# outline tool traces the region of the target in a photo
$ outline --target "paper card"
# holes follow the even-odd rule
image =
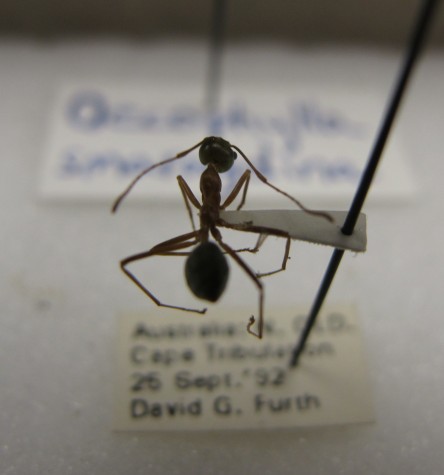
[[[247,231],[252,228],[256,227],[256,232],[260,232],[260,228],[268,228],[266,233],[273,235],[273,230],[284,231],[293,239],[335,247],[336,249],[351,250],[357,252],[365,252],[367,243],[366,228],[366,215],[362,213],[358,217],[353,234],[349,236],[342,233],[341,228],[346,219],[348,213],[339,211],[327,211],[333,221],[326,220],[324,216],[317,216],[311,215],[301,210],[245,210],[235,211],[221,211],[220,218],[228,225],[240,226],[242,230]]]
[[[263,89],[253,85],[232,87],[223,92],[218,113],[208,116],[203,105],[203,91],[185,82],[180,88],[165,84],[107,86],[97,81],[81,85],[71,84],[62,88],[55,101],[44,162],[41,191],[45,198],[83,200],[113,200],[142,169],[192,146],[210,135],[220,136],[241,148],[263,174],[273,183],[299,198],[331,205],[333,201],[348,205],[354,193],[369,154],[382,113],[379,98],[374,93],[355,88],[311,90],[285,87]],[[198,181],[203,169],[195,151],[180,160],[155,170],[134,188],[129,199],[181,200],[175,176],[182,174],[198,195]],[[390,151],[378,173],[371,195],[372,199],[400,199],[411,196],[414,186],[396,135],[390,141]],[[248,205],[265,196],[267,201],[292,204],[253,177],[249,187]],[[233,168],[222,176],[225,195],[248,166],[239,155]]]
[[[251,309],[242,308],[224,309],[212,309],[211,316],[188,316],[166,309],[155,310],[149,315],[123,314],[120,323],[114,429],[130,431],[182,430],[264,429],[368,422],[373,420],[371,393],[356,314],[352,306],[335,307],[331,306],[324,310],[297,367],[289,368],[290,355],[305,320],[306,309],[276,308],[267,314],[264,339],[259,340],[247,333],[245,328]]]

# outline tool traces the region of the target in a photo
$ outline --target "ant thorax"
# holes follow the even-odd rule
[[[212,163],[209,163],[206,169],[202,174],[200,180],[200,190],[202,194],[202,202],[210,204],[213,202],[219,206],[221,201],[220,195],[222,187],[222,182],[218,172]]]

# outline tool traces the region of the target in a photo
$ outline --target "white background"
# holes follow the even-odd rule
[[[444,168],[442,140],[444,67],[442,54],[427,54],[416,73],[395,130],[403,142],[420,191],[414,202],[401,206],[379,204],[368,208],[368,252],[362,256],[345,255],[328,299],[356,303],[360,316],[374,396],[376,423],[367,425],[282,431],[130,434],[111,432],[118,312],[151,309],[151,303],[118,271],[118,259],[190,229],[179,194],[177,204],[125,206],[113,217],[106,204],[43,203],[37,199],[37,189],[52,102],[58,86],[71,77],[112,78],[117,81],[169,78],[172,82],[205,77],[204,46],[185,45],[174,62],[167,58],[172,48],[160,44],[155,52],[141,43],[83,43],[41,44],[8,41],[0,46],[0,209],[2,262],[0,280],[0,469],[1,474],[236,473],[285,473],[330,474],[382,473],[441,474],[443,462],[444,321],[442,311],[443,254],[442,183]],[[370,50],[300,50],[293,65],[280,61],[279,46],[252,49],[240,47],[227,56],[225,72],[234,81],[252,81],[275,88],[289,81],[297,84],[375,87],[383,106],[397,69],[399,54]],[[295,243],[288,272],[267,282],[267,304],[310,304],[331,254],[328,249]],[[156,275],[156,292],[179,302],[190,299],[177,262],[153,261],[146,275]],[[220,305],[255,300],[254,289],[242,274],[234,272]],[[265,257],[279,261],[284,245],[277,240],[269,240]],[[248,58],[243,68],[231,68],[238,57]],[[383,160],[390,161],[390,145]]]

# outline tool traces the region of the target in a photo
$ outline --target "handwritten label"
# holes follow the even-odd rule
[[[176,430],[249,429],[342,424],[371,421],[373,416],[369,383],[363,354],[356,315],[352,307],[330,307],[323,312],[297,368],[289,368],[290,355],[305,319],[305,312],[287,308],[277,308],[267,316],[265,336],[261,342],[246,333],[245,322],[249,315],[249,309],[212,310],[212,317],[186,317],[165,309],[150,316],[133,314],[123,315],[120,322],[115,420],[114,427],[118,430]]]
[[[259,89],[254,87],[229,89],[222,96],[219,112],[210,116],[205,113],[201,91],[185,83],[180,89],[165,85],[108,87],[98,84],[67,86],[61,90],[55,102],[49,139],[45,155],[41,192],[46,198],[99,199],[112,200],[139,171],[190,147],[209,135],[222,136],[242,149],[269,180],[300,197],[350,200],[366,162],[381,114],[374,95],[351,89],[339,94],[337,90],[305,91],[286,90],[282,88]],[[183,175],[193,189],[198,190],[198,180],[203,168],[195,151],[183,159],[153,171],[148,179],[150,186],[138,185],[133,195],[157,200],[180,196],[175,178],[179,174]],[[402,159],[398,141],[395,136],[391,143],[390,154],[375,183],[372,196],[377,198],[404,197],[412,193],[413,183]],[[247,165],[239,156],[234,167],[223,176],[225,191],[230,190]],[[280,198],[255,178],[250,184],[249,199],[267,196],[271,200]]]

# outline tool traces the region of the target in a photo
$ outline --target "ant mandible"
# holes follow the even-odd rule
[[[224,291],[228,278],[229,269],[224,253],[228,254],[244,271],[252,279],[258,290],[258,332],[252,330],[256,317],[251,316],[247,325],[247,332],[261,339],[263,335],[264,320],[263,315],[264,290],[261,278],[285,270],[289,255],[291,239],[287,232],[246,223],[235,225],[225,222],[220,216],[220,211],[226,209],[236,198],[243,189],[238,211],[245,203],[251,171],[247,169],[241,176],[223,203],[221,199],[222,182],[219,174],[227,171],[232,167],[238,152],[261,181],[288,198],[304,211],[333,221],[328,213],[308,209],[292,196],[270,183],[264,175],[257,170],[248,158],[239,148],[220,137],[211,136],[170,158],[157,163],[147,168],[137,175],[115,202],[111,212],[116,212],[117,208],[139,179],[155,168],[180,159],[199,147],[199,157],[202,164],[206,166],[200,178],[200,189],[202,196],[202,204],[196,197],[183,177],[179,175],[177,178],[192,225],[193,231],[159,243],[147,251],[130,256],[120,261],[121,270],[158,306],[203,314],[207,309],[195,309],[163,303],[140,282],[127,268],[130,263],[153,256],[187,256],[185,267],[185,277],[189,287],[196,297],[215,303]],[[261,274],[254,273],[238,254],[244,251],[257,252],[268,234],[287,238],[281,269]],[[235,250],[224,242],[218,227],[223,227],[260,234],[255,248]],[[200,226],[197,230],[192,217],[191,204],[199,211]],[[196,245],[190,253],[182,251]],[[215,242],[209,240],[210,235],[214,238]]]

